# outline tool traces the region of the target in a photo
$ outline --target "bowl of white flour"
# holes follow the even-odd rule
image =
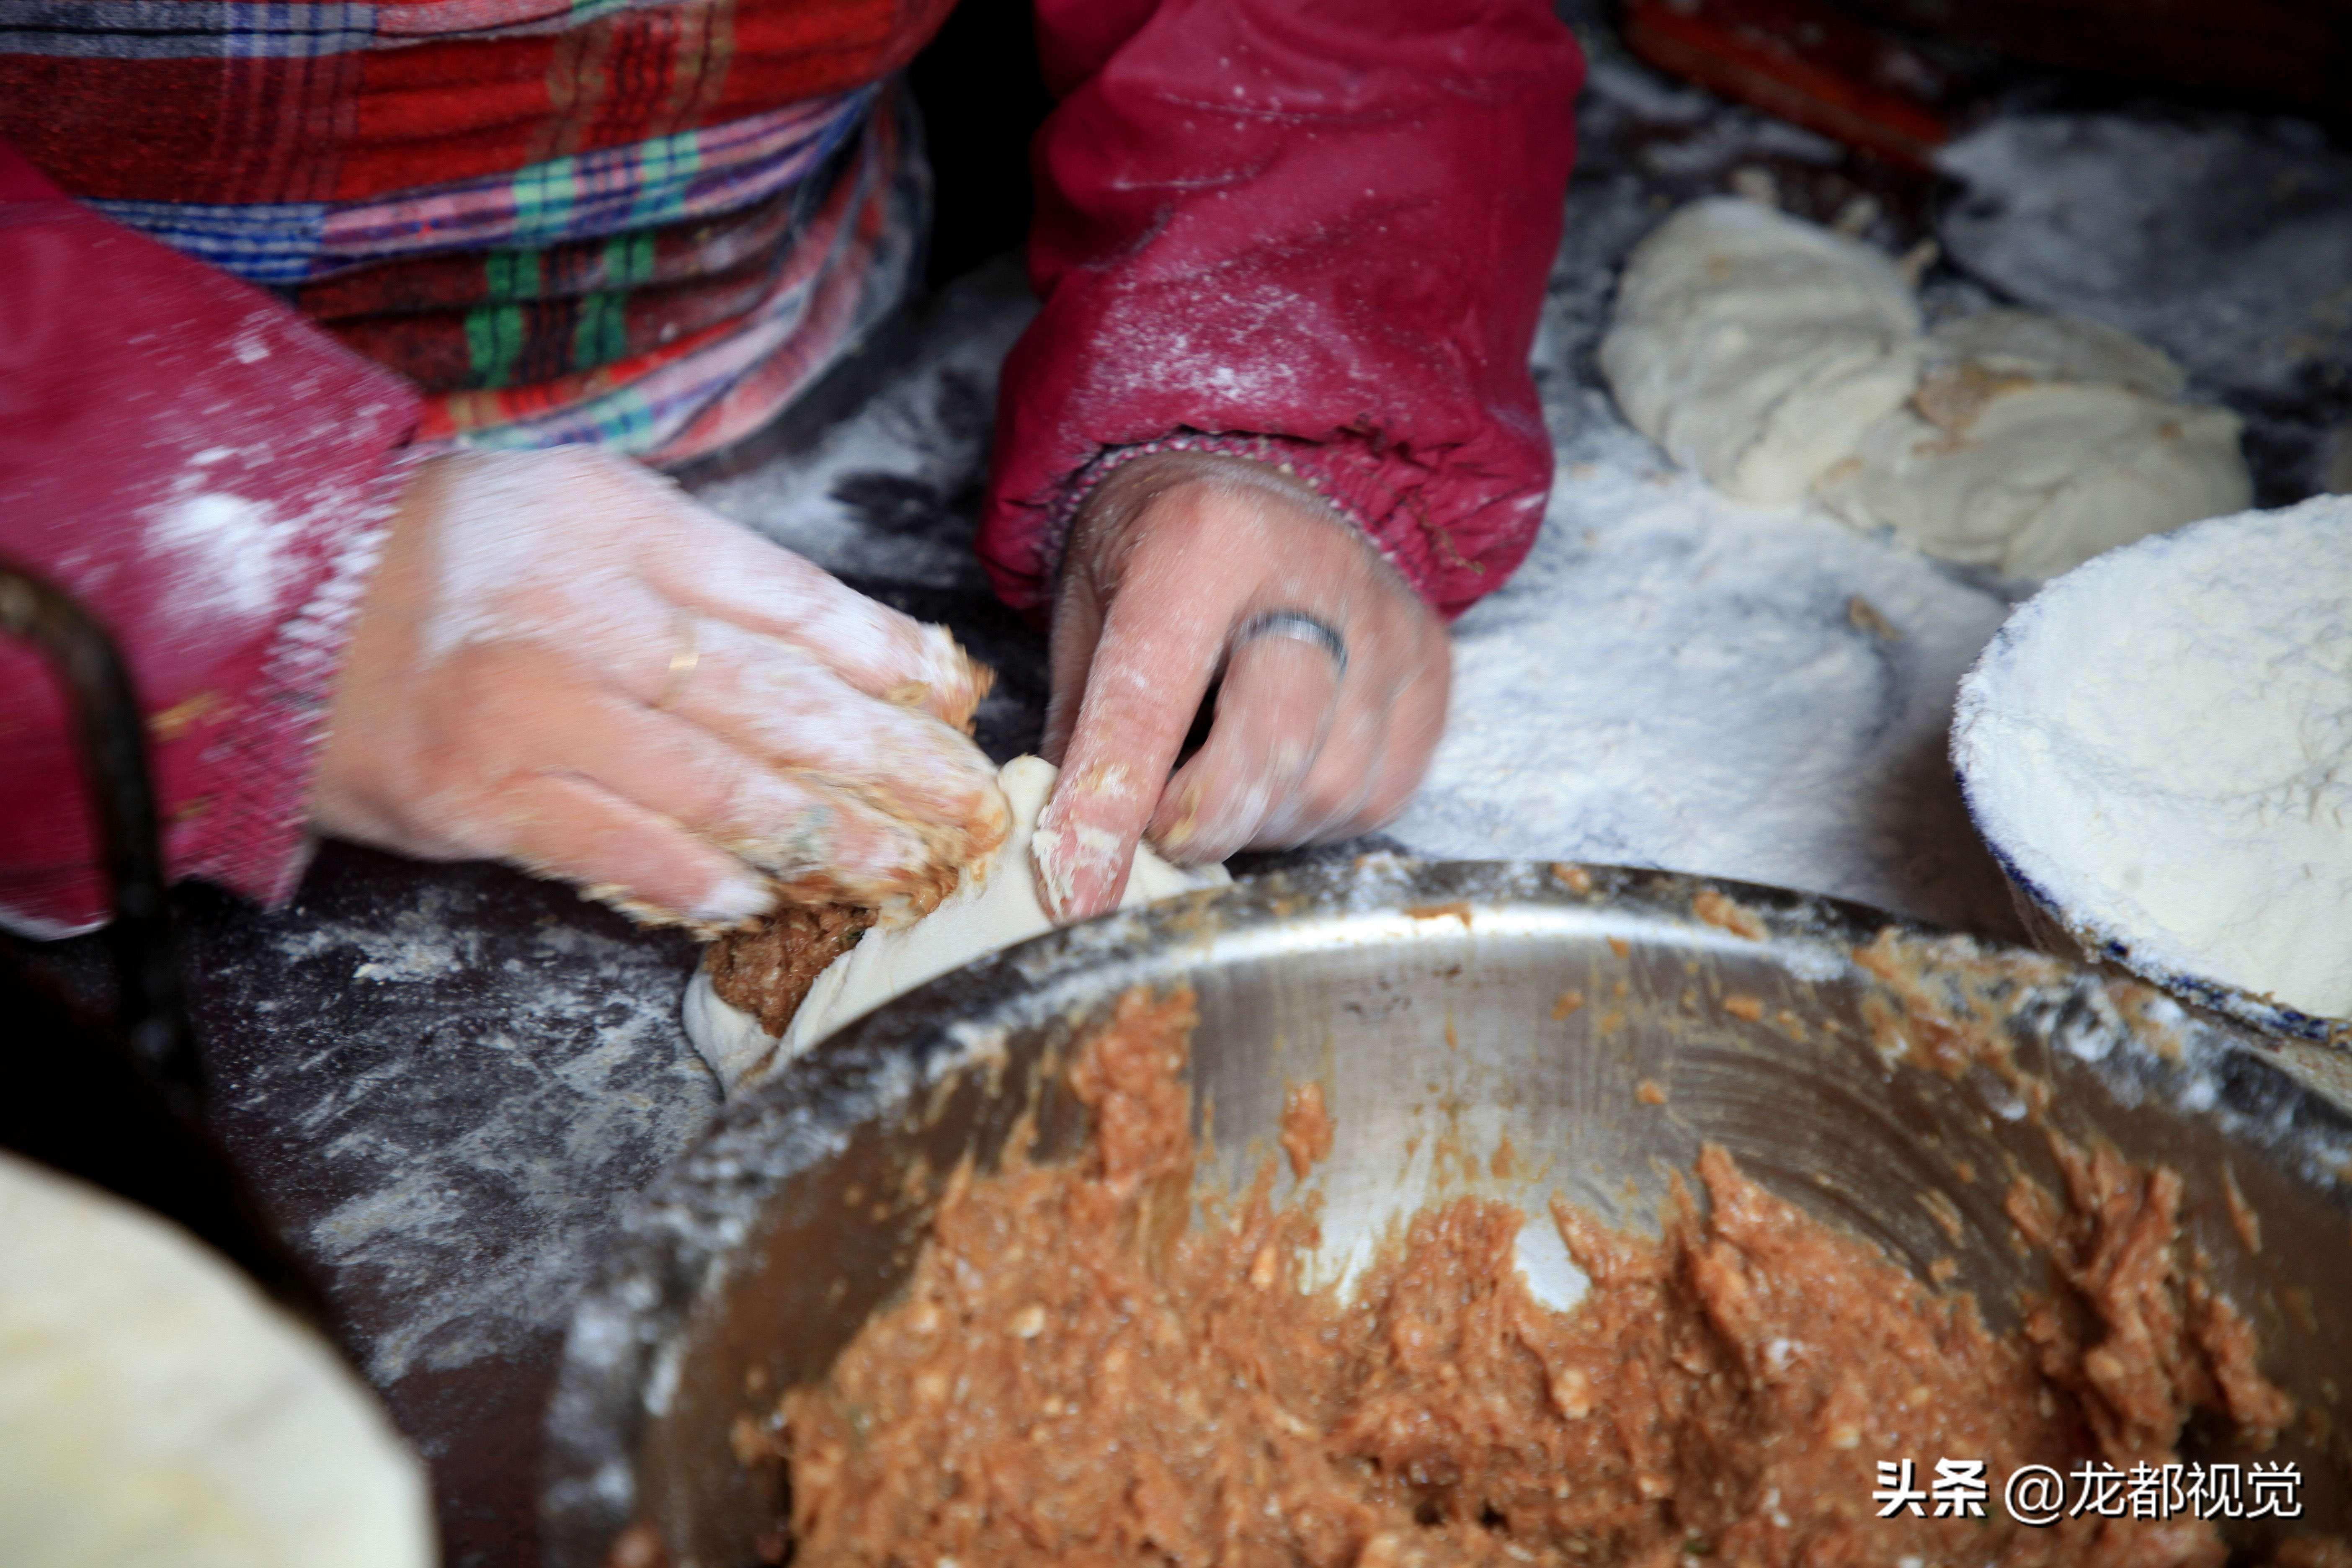
[[[2058,578],[2014,613],[1960,686],[1952,752],[1970,811],[2039,929],[2057,928],[2089,957],[2116,964],[2193,1001],[2263,1029],[2321,1040],[2352,1041],[2352,498],[2326,496],[2287,509],[2221,517],[2113,551]]]

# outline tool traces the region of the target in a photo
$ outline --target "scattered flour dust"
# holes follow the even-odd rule
[[[352,981],[416,981],[454,974],[469,963],[479,941],[478,932],[444,927],[423,909],[409,909],[392,916],[388,930],[343,922],[325,922],[300,930],[279,942],[279,951],[288,958],[302,958],[354,950],[362,956],[350,973]]]
[[[301,520],[281,517],[268,503],[222,491],[201,490],[165,501],[150,514],[143,540],[146,553],[173,557],[176,567],[173,587],[182,615],[191,620],[223,618],[247,625],[276,615],[288,589],[300,574],[301,563],[293,552],[305,529]]]
[[[920,587],[988,590],[971,542],[994,418],[994,391],[1002,361],[1037,310],[1017,257],[1005,257],[951,284],[932,309],[908,363],[866,405],[835,426],[807,451],[782,455],[744,474],[696,488],[697,500],[840,575]]]
[[[408,1373],[515,1357],[529,1336],[560,1330],[619,1204],[683,1149],[717,1104],[716,1087],[679,1038],[674,1009],[685,965],[675,947],[549,921],[519,931],[489,918],[476,891],[463,885],[424,887],[381,911],[331,917],[289,915],[269,963],[213,978],[248,992],[236,1005],[268,1018],[269,1048],[237,1072],[242,1107],[269,1115],[299,1146],[320,1151],[312,1178],[352,1194],[311,1223],[304,1248],[352,1286],[372,1382],[388,1387]],[[362,996],[373,1028],[349,1028],[341,998]]]
[[[2059,579],[2017,613],[1963,684],[1953,752],[1987,837],[2079,933],[2127,945],[2137,969],[2218,980],[2321,1017],[2352,1016],[2352,498],[2321,497],[2287,510],[2219,519],[2111,552]]]
[[[1944,759],[1951,696],[1959,677],[2007,611],[2004,600],[1936,563],[1794,509],[1743,508],[1694,475],[1675,471],[1595,394],[1588,426],[1567,443],[1544,531],[1516,577],[1457,622],[1452,716],[1424,787],[1389,834],[1413,852],[1433,857],[1565,858],[1653,866],[1828,892],[1939,922],[2003,933],[2011,921],[1997,873],[1974,839]]]
[[[1660,187],[1697,195],[1653,171],[1658,138],[1619,136],[1620,120],[1687,119],[1693,133],[1675,145],[1709,168],[1769,152],[1828,159],[1834,149],[1780,144],[1800,134],[1622,64],[1602,63],[1580,110],[1581,159],[1531,362],[1559,462],[1543,528],[1521,570],[1457,622],[1450,724],[1423,790],[1387,835],[1412,852],[1433,857],[1580,859],[1650,866],[1821,891],[2000,937],[2019,934],[2005,887],[1969,822],[1947,756],[1950,703],[1959,678],[2006,615],[2010,596],[1982,573],[1935,561],[1798,509],[1742,506],[1671,463],[1625,423],[1595,363],[1623,259],[1666,216]]]

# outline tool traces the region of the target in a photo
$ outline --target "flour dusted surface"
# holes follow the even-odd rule
[[[1953,752],[1987,837],[2080,933],[2127,944],[2135,968],[2213,979],[2323,1017],[2352,1016],[2352,499],[2323,497],[2286,510],[2216,520],[2105,555],[2056,582],[2016,614],[1962,686]]]

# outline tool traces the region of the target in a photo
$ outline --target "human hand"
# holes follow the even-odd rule
[[[638,465],[582,448],[436,458],[411,485],[364,599],[333,698],[311,813],[322,831],[427,859],[499,858],[570,881],[641,918],[724,929],[766,911],[779,898],[928,909],[961,867],[1001,842],[1007,815],[989,763],[961,732],[988,682],[948,636],[859,595],[806,561],[712,513]]]
[[[1045,751],[1064,770],[1034,839],[1040,881],[1057,920],[1077,920],[1116,907],[1137,841],[1147,830],[1164,856],[1195,863],[1221,860],[1244,847],[1275,847],[1363,832],[1393,817],[1418,785],[1444,724],[1451,651],[1443,624],[1365,539],[1307,489],[1265,465],[1230,457],[1173,453],[1137,459],[1116,471],[1090,496],[1074,527],[1052,629],[1052,680]],[[1208,685],[1223,671],[1211,734],[1198,753],[1169,777]]]

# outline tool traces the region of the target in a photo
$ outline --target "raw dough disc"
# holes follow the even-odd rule
[[[1889,414],[1864,433],[1853,456],[1823,476],[1816,494],[1828,509],[1860,527],[1884,527],[1928,554],[2028,579],[2052,578],[2119,544],[2251,505],[2251,478],[2239,448],[2240,420],[2227,410],[2171,402],[2184,382],[2177,366],[2158,352],[2111,328],[2006,309],[1938,326],[1927,342],[1928,370],[1910,405]]]
[[[1012,830],[982,875],[969,878],[929,915],[901,929],[876,929],[820,973],[781,1038],[766,1034],[756,1018],[719,998],[705,968],[698,968],[683,997],[683,1021],[690,1041],[731,1092],[771,1073],[840,1027],[897,996],[969,962],[1048,931],[1053,924],[1038,897],[1029,851],[1037,816],[1049,797],[1057,770],[1039,758],[1024,755],[1003,765],[998,781],[1012,811]],[[1120,904],[1125,909],[1232,879],[1222,867],[1178,868],[1146,847],[1139,845]]]
[[[2186,390],[2187,374],[2167,353],[2119,329],[2084,319],[1998,306],[1944,322],[1928,334],[1926,353],[1929,373],[1972,362],[1994,377],[2083,384],[2111,384],[2162,399],[2179,399]]]
[[[1902,404],[1917,380],[1921,321],[1909,283],[1895,265],[1866,245],[1746,200],[1721,196],[1696,202],[1677,212],[1635,249],[1628,264],[1599,362],[1629,420],[1675,458],[1738,500],[1774,504],[1796,501],[1822,472],[1851,451],[1862,430]]]
[[[13,1568],[424,1568],[437,1557],[424,1474],[366,1391],[316,1337],[278,1310],[241,1275],[163,1219],[10,1154],[0,1153],[0,1539]]]

